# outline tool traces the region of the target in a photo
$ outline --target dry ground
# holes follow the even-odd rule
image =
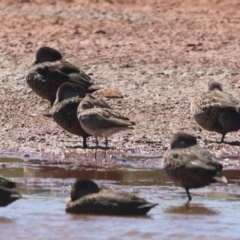
[[[1,152],[18,152],[22,155],[26,154],[40,158],[53,158],[66,159],[70,158],[85,159],[92,158],[93,149],[72,148],[83,145],[77,136],[66,133],[49,118],[40,115],[49,106],[48,102],[42,100],[25,84],[25,71],[39,46],[50,46],[59,49],[68,60],[81,67],[85,72],[90,73],[97,84],[118,89],[124,94],[125,98],[108,100],[114,108],[133,119],[137,124],[135,130],[118,134],[112,137],[108,143],[116,149],[109,152],[113,154],[149,154],[161,156],[168,147],[170,139],[173,133],[180,130],[192,133],[197,136],[201,144],[218,156],[226,157],[240,154],[239,133],[231,133],[226,136],[226,141],[230,142],[237,141],[235,146],[208,142],[220,140],[221,135],[201,130],[190,114],[189,105],[190,99],[197,94],[206,90],[208,80],[219,80],[223,85],[224,90],[238,97],[240,92],[239,74],[240,70],[239,50],[240,38],[240,4],[236,1],[180,0],[182,1],[112,0],[87,1],[81,0],[11,0],[1,0],[0,7],[0,43],[0,79],[1,133],[0,146]],[[88,145],[93,146],[95,141],[91,139]]]

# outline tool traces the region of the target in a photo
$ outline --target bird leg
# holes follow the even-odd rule
[[[224,141],[225,135],[227,134],[222,134],[222,137],[220,143],[223,143]]]
[[[104,160],[106,160],[106,153],[108,145],[108,138],[106,136],[105,141],[105,147]]]
[[[188,201],[189,203],[192,199],[192,197],[191,196],[188,188],[185,188],[186,192],[188,196]]]
[[[87,140],[86,142],[87,138],[88,137],[83,137],[83,148],[87,148]]]
[[[98,139],[96,135],[95,137],[96,143],[95,156],[95,161],[97,158],[97,153],[98,143]]]

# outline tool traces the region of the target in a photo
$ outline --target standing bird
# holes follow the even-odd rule
[[[56,96],[56,99],[53,106],[52,107],[51,111],[50,111],[54,121],[61,127],[68,132],[75,135],[81,136],[83,139],[83,148],[86,148],[87,146],[86,140],[90,135],[84,131],[79,122],[77,116],[77,110],[78,106],[82,100],[86,95],[86,93],[82,86],[80,85],[69,83],[64,83],[58,88]]]
[[[224,142],[225,135],[229,132],[238,131],[240,128],[240,112],[239,101],[234,97],[230,94],[223,92],[221,85],[218,82],[210,81],[208,85],[208,90],[207,92],[195,97],[191,102],[190,108],[196,122],[203,128],[209,131],[214,131],[223,135],[222,136],[220,143]]]
[[[13,190],[12,189],[16,187],[16,183],[6,179],[4,177],[0,176],[0,207],[4,207],[21,198],[23,197],[17,192]]]
[[[150,209],[154,207],[159,204],[147,202],[146,200],[128,192],[124,192],[116,191],[104,188],[99,188],[97,184],[91,180],[77,180],[73,185],[71,191],[70,197],[66,204],[66,212],[76,214],[96,214],[119,215],[145,215]]]
[[[52,106],[55,100],[58,87],[62,84],[66,82],[71,82],[82,85],[86,91],[92,92],[98,89],[94,84],[90,77],[85,73],[77,67],[62,58],[61,52],[49,47],[42,47],[37,50],[35,60],[29,65],[26,77],[26,81],[30,88],[40,96],[45,99],[49,100]]]
[[[98,137],[105,137],[105,150],[104,159],[106,159],[106,154],[108,143],[108,137],[117,132],[127,130],[131,128],[135,123],[129,120],[129,118],[123,116],[109,108],[99,108],[95,106],[93,102],[88,100],[89,99],[84,99],[80,104],[77,111],[78,119],[83,129],[90,135],[94,136],[96,140],[95,160],[96,160],[97,154],[98,141]]]
[[[191,196],[188,189],[194,188],[198,188],[206,186],[212,183],[227,183],[227,179],[222,174],[222,170],[223,166],[210,154],[210,152],[202,148],[198,145],[195,137],[189,134],[179,132],[174,135],[171,141],[171,149],[167,150],[164,155],[163,160],[163,166],[165,171],[168,176],[175,184],[179,185],[185,189],[188,196],[188,200],[191,201]]]
[[[82,85],[67,82],[62,84],[57,90],[56,99],[51,110],[51,114],[55,122],[65,130],[72,134],[80,136],[83,138],[83,148],[87,147],[86,139],[91,135],[84,131],[80,124],[78,120],[77,114],[77,110],[78,106],[83,99],[85,97],[97,105],[95,106],[101,107],[110,108],[107,103],[100,99],[96,99],[90,95],[86,95],[86,93]]]

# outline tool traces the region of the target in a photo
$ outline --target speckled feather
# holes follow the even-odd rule
[[[222,165],[206,150],[202,149],[197,143],[197,139],[193,136],[189,134],[183,132],[179,132],[174,134],[171,142],[171,148],[165,152],[163,159],[163,167],[166,173],[171,180],[176,184],[182,187],[184,187],[188,196],[188,201],[191,201],[192,198],[190,194],[189,189],[194,188],[198,188],[203,187],[215,182],[227,183],[227,179],[221,173],[222,169]]]
[[[220,181],[222,174],[221,175],[222,166],[211,154],[210,152],[202,148],[198,145],[185,148],[181,148],[171,149],[167,150],[164,155],[164,163],[163,161],[164,168],[167,174],[176,184],[181,186],[185,188],[198,188]]]
[[[223,134],[221,142],[223,141],[226,133],[234,131],[239,131],[240,127],[239,101],[231,95],[227,93],[223,92],[221,88],[211,88],[212,81],[209,84],[209,91],[201,95],[194,98],[191,102],[190,108],[196,122],[203,128],[209,131],[214,131]],[[216,84],[220,84],[216,82],[212,82]]]
[[[77,115],[77,109],[79,104],[82,100],[82,98],[78,97],[73,97],[68,99],[67,99],[59,103],[54,104],[51,110],[52,116],[55,122],[65,130],[71,133],[82,137],[86,137],[91,136],[85,132],[82,128],[78,120]]]

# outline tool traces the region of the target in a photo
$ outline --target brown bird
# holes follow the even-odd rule
[[[77,109],[79,104],[86,95],[86,93],[82,86],[77,84],[68,83],[64,83],[59,87],[56,95],[56,99],[52,108],[50,112],[51,112],[54,121],[61,127],[68,132],[75,135],[81,136],[83,139],[83,148],[87,148],[87,139],[90,135],[85,132],[82,128],[78,120],[77,115]]]
[[[98,141],[98,137],[105,137],[105,150],[104,159],[106,159],[106,152],[108,144],[108,137],[117,132],[127,130],[132,128],[132,126],[136,124],[128,119],[130,118],[125,117],[111,109],[103,108],[98,108],[92,103],[94,102],[87,100],[89,99],[85,99],[79,104],[77,112],[78,119],[83,129],[90,135],[94,136],[96,140],[95,160],[96,160],[97,154]]]
[[[62,84],[66,82],[71,82],[82,85],[86,91],[91,92],[99,89],[99,87],[96,87],[90,77],[85,73],[77,67],[62,58],[61,52],[49,47],[42,47],[37,50],[35,60],[29,65],[26,77],[26,81],[30,88],[40,96],[45,99],[49,100],[52,106],[55,100],[58,87]]]
[[[207,92],[195,97],[191,102],[191,111],[193,115],[196,122],[203,128],[209,131],[214,131],[218,133],[222,134],[221,143],[224,141],[225,135],[229,132],[238,131],[240,128],[240,114],[239,101],[229,93],[223,92],[221,85],[217,82],[209,81],[209,87]]]
[[[90,135],[84,131],[79,122],[77,116],[77,110],[78,106],[84,97],[90,101],[92,101],[95,106],[100,107],[110,108],[110,106],[104,101],[100,99],[96,99],[90,95],[86,95],[86,93],[84,89],[81,85],[72,83],[64,83],[58,88],[55,101],[53,106],[51,110],[51,114],[55,122],[65,130],[72,134],[80,136],[83,138],[83,148],[87,148],[87,142],[86,144],[87,139]]]
[[[210,152],[200,147],[197,143],[197,139],[193,136],[189,134],[179,132],[174,135],[171,141],[171,149],[167,150],[164,155],[163,159],[163,163],[164,169],[169,178],[176,184],[182,186],[186,191],[188,196],[188,200],[191,201],[191,196],[188,189],[195,188],[200,188],[208,185],[212,183],[227,183],[227,179],[222,175],[222,170],[223,166],[210,154]]]
[[[108,189],[104,188],[99,188],[97,184],[91,180],[77,180],[72,187],[71,191],[71,195],[66,204],[66,212],[76,214],[96,214],[119,215],[145,215],[149,210],[159,204],[154,203],[150,203],[143,199],[133,194],[126,192],[122,192]]]
[[[6,179],[4,177],[0,176],[0,207],[4,207],[21,198],[23,197],[17,192],[13,190],[12,189],[16,187],[16,183]]]

